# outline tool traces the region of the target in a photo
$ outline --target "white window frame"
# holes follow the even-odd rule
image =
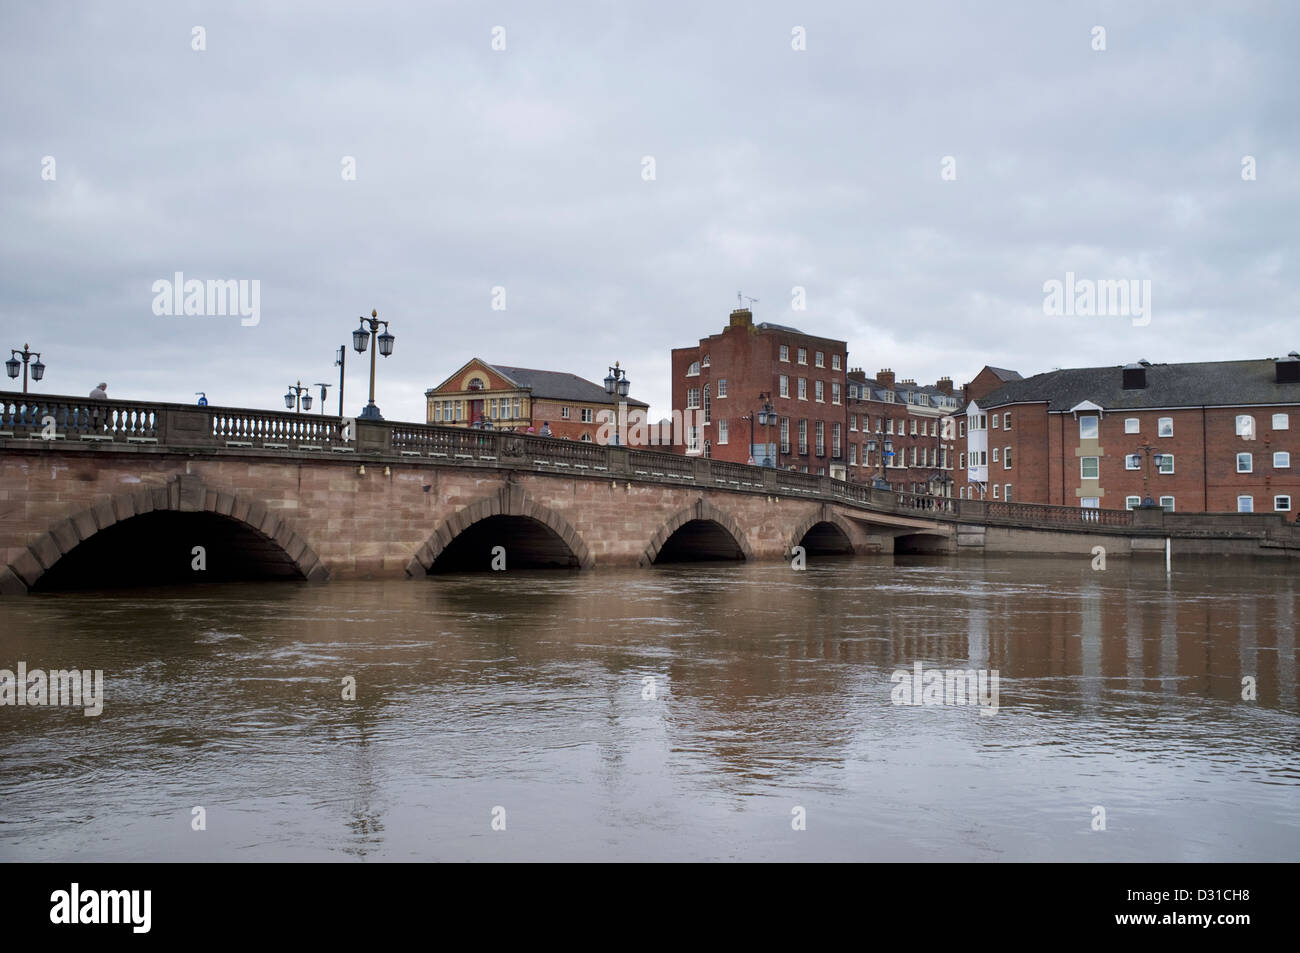
[[[1124,427],[1124,434],[1136,434],[1140,433],[1140,418],[1125,418]]]
[[[802,377],[798,378],[797,399],[807,401],[807,379]]]
[[[1285,469],[1290,467],[1290,451],[1274,451],[1273,456],[1273,467],[1276,469]]]
[[[1137,471],[1142,469],[1142,455],[1139,453],[1125,454],[1125,469],[1128,471]]]
[[[816,351],[814,356],[815,364],[814,366],[820,368],[824,368],[825,366],[824,352],[820,351]]]
[[[1141,496],[1131,495],[1125,497],[1125,510],[1132,510],[1138,507],[1141,502]]]
[[[796,361],[798,364],[806,366],[808,362],[807,359],[807,347],[798,347],[796,353]]]
[[[695,361],[690,364],[685,376],[689,377],[692,376],[699,376],[700,372],[700,361]]]
[[[832,370],[841,370],[841,357],[837,352],[832,355]]]
[[[1174,436],[1173,423],[1173,418],[1169,417],[1160,417],[1157,422],[1157,438],[1171,438]]]
[[[723,378],[717,381],[717,388],[718,392],[716,396],[719,399],[725,399],[727,396],[727,379]]]
[[[1011,429],[1011,412],[1003,412],[1003,424],[1002,428],[1005,432]]]
[[[1289,430],[1289,415],[1286,413],[1277,413],[1272,415],[1272,430]]]
[[[1080,480],[1100,480],[1100,457],[1095,455],[1080,457]],[[1088,476],[1085,471],[1087,461],[1094,460],[1096,472],[1092,477]]]
[[[567,420],[571,418],[570,407],[568,406],[562,406],[560,415],[561,419]]]
[[[1175,468],[1174,454],[1164,452],[1161,456],[1161,461],[1157,468],[1157,473],[1164,475],[1171,475],[1175,473]]]
[[[1164,495],[1159,497],[1159,505],[1167,512],[1175,512],[1175,497],[1171,495]]]
[[[779,397],[789,399],[789,377],[786,375],[780,375],[779,380]]]
[[[1003,448],[1002,462],[1004,470],[1008,470],[1013,469],[1012,456],[1012,447],[1008,446]]]
[[[832,382],[831,387],[832,403],[836,405],[841,404],[841,388],[839,382]]]
[[[1274,512],[1290,512],[1292,504],[1291,496],[1288,494],[1274,496]],[[1281,500],[1286,500],[1285,505],[1278,505]]]
[[[1241,452],[1236,454],[1236,473],[1253,473],[1253,454],[1249,452]],[[1243,457],[1245,460],[1246,465],[1243,469]]]
[[[785,362],[790,362],[790,352],[789,345],[783,344],[779,346],[779,360]]]
[[[1234,427],[1236,436],[1253,438],[1255,434],[1253,415],[1243,414],[1235,415],[1235,422]]]
[[[1237,513],[1253,513],[1253,496],[1249,495],[1239,495],[1237,498]]]
[[[825,403],[824,388],[824,383],[821,379],[814,381],[814,396],[815,402]]]
[[[1094,440],[1099,439],[1099,418],[1095,415],[1081,415],[1079,418],[1079,440]],[[1092,434],[1085,433],[1085,425],[1091,424]]]
[[[717,443],[721,445],[728,443],[729,433],[728,421],[724,418],[717,420],[718,428],[718,434]]]

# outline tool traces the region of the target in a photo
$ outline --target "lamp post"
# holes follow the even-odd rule
[[[769,428],[771,424],[776,423],[778,418],[771,402],[771,392],[760,392],[758,399],[763,402],[761,407],[757,414],[759,424],[764,427],[765,444],[764,449],[764,457],[761,465],[767,467],[776,467],[776,461],[768,453],[768,449],[771,445]],[[753,437],[751,432],[751,452],[753,444]]]
[[[889,489],[889,484],[884,478],[885,457],[894,455],[893,442],[890,437],[885,437],[883,445],[883,449],[879,456],[878,472],[873,481],[873,487],[881,489]],[[874,438],[870,438],[867,442],[868,452],[875,452],[880,443]]]
[[[1164,457],[1163,453],[1157,451],[1156,447],[1145,443],[1136,449],[1145,456],[1144,465],[1144,484],[1143,499],[1139,507],[1146,509],[1158,507],[1149,494],[1149,465],[1153,461],[1158,469],[1161,465]]]
[[[338,347],[335,362],[335,366],[339,367],[340,373],[338,397],[339,395],[339,417],[343,418],[344,402],[343,404],[344,392],[344,378],[346,349],[346,345]]]
[[[324,416],[326,408],[325,405],[328,387],[334,385],[318,382],[312,386],[320,387],[320,401],[321,405],[320,412]]]
[[[6,363],[6,370],[9,378],[17,378],[21,364],[23,379],[23,394],[28,393],[28,366],[30,362],[31,378],[36,381],[42,380],[46,367],[40,360],[40,352],[30,352],[29,345],[25,343],[23,350],[11,349],[11,357]]]
[[[353,347],[359,353],[364,353],[371,338],[376,339],[376,347],[371,350],[369,402],[359,415],[362,419],[375,420],[383,420],[375,401],[375,393],[376,351],[386,357],[391,355],[395,338],[388,330],[388,322],[377,320],[377,311],[372,309],[371,317],[360,317],[361,326],[353,332]],[[379,335],[378,330],[382,324],[384,332]]]
[[[609,368],[609,372],[604,380],[604,384],[607,394],[615,397],[615,422],[614,445],[620,445],[620,404],[622,399],[628,396],[630,389],[630,383],[625,370],[620,367],[620,362],[616,361],[615,365]]]
[[[309,392],[310,386],[303,386],[299,380],[296,385],[289,385],[288,392],[284,397],[286,408],[300,413],[304,410],[310,411],[312,400]]]

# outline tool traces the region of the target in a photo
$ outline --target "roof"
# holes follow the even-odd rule
[[[987,369],[994,373],[1000,380],[1006,382],[1023,379],[1023,376],[1018,372],[1014,370],[993,367],[986,365]]]
[[[1083,401],[1091,401],[1108,410],[1210,406],[1262,405],[1300,402],[1300,383],[1276,383],[1275,359],[1251,360],[1152,365],[1146,368],[1146,388],[1123,390],[1123,366],[1061,369],[1011,381],[976,401],[981,410],[1017,403],[1048,403],[1048,412],[1067,412]]]
[[[796,328],[767,322],[762,322],[757,325],[758,328],[768,330],[775,330],[802,335],[805,333]]]
[[[491,368],[518,386],[530,389],[534,398],[561,400],[592,403],[612,403],[613,399],[605,390],[603,385],[597,384],[571,373],[487,364]],[[623,400],[628,406],[649,407],[646,402],[629,397]]]

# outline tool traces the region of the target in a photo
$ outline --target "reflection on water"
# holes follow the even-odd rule
[[[38,596],[0,601],[0,667],[104,669],[106,708],[98,719],[60,708],[0,707],[0,859],[877,859],[1294,860],[1300,842],[1294,564],[1184,561],[1168,580],[1157,561],[1113,561],[1103,573],[1081,560],[893,558],[816,560],[805,573],[780,565],[702,564],[628,572],[517,572],[319,586],[256,584]],[[968,707],[894,707],[890,673],[925,666],[998,670],[1001,707],[989,718]],[[1106,807],[1107,831],[1090,830],[1095,805]],[[206,809],[207,830],[191,830],[193,807]],[[1258,699],[1242,701],[1244,676],[1256,679]],[[792,830],[793,807],[807,810],[807,830]],[[342,700],[344,678],[356,678],[356,701]],[[506,831],[492,830],[493,808],[505,808]]]

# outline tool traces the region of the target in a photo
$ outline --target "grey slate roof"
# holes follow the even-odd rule
[[[1049,412],[1066,412],[1083,400],[1090,400],[1107,410],[1209,406],[1265,405],[1300,401],[1300,383],[1275,383],[1275,359],[1169,364],[1153,364],[1146,368],[1146,388],[1126,390],[1122,388],[1123,366],[1060,369],[1009,382],[975,402],[984,410],[1015,403],[1047,402]]]
[[[1023,377],[1018,371],[988,366],[988,369],[994,373],[1000,380],[1006,382],[1023,379]]]
[[[603,385],[597,384],[570,373],[496,365],[488,365],[520,387],[529,387],[534,398],[561,400],[592,403],[612,403],[613,399],[605,390]],[[629,397],[624,400],[628,406],[648,407],[648,403]]]

